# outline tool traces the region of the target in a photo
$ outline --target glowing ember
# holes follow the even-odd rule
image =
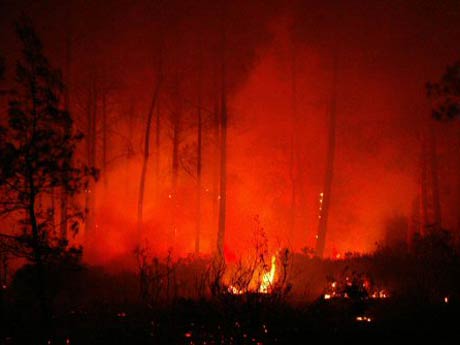
[[[374,291],[371,296],[374,299],[384,299],[389,297],[389,293],[388,292],[384,290],[379,290],[381,291]]]
[[[324,195],[322,191],[319,195],[319,209],[318,218],[321,219],[321,215],[323,200]],[[316,239],[318,239],[318,236],[316,236]]]
[[[274,281],[276,269],[276,257],[277,256],[273,255],[271,261],[271,268],[269,272],[264,273],[261,284],[259,288],[259,292],[262,293],[268,293]]]
[[[356,319],[356,321],[361,322],[370,322],[373,320],[369,317],[365,316],[357,316]]]
[[[352,278],[346,276],[344,280],[330,281],[327,286],[322,296],[325,299],[332,299],[341,298],[348,299],[348,298],[365,300],[370,298],[375,299],[385,299],[391,297],[387,290],[377,288],[372,284],[371,280],[365,278],[364,280],[361,276],[356,276]]]
[[[448,304],[449,302],[449,297],[447,296],[445,297],[444,298],[444,303]]]
[[[240,295],[244,293],[243,291],[239,289],[232,285],[230,285],[227,290],[230,293],[236,295]]]

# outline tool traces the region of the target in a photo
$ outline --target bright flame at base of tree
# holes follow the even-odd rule
[[[230,285],[227,290],[230,293],[234,295],[240,295],[244,293],[243,291],[239,289],[232,285]]]
[[[227,286],[227,292],[233,295],[242,295],[246,293],[253,293],[268,294],[272,292],[274,285],[275,281],[276,267],[276,255],[271,256],[271,263],[270,270],[264,272],[260,280],[255,281],[251,278],[252,284],[251,282],[252,287],[246,286],[243,288],[238,286],[238,284],[232,285]],[[253,279],[257,275],[253,273]]]
[[[259,288],[259,292],[262,293],[269,293],[273,285],[275,276],[276,268],[276,257],[274,254],[271,259],[271,266],[270,271],[263,274],[262,281]]]

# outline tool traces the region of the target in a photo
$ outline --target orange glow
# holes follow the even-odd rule
[[[239,295],[243,294],[244,292],[244,291],[239,289],[232,285],[230,285],[227,290],[230,294]]]
[[[285,14],[264,19],[259,28],[265,34],[248,43],[248,49],[241,56],[236,50],[229,67],[228,114],[228,142],[226,220],[224,251],[226,261],[232,263],[248,254],[253,245],[254,217],[258,216],[265,231],[270,253],[285,247],[296,253],[315,247],[319,213],[325,205],[324,182],[332,76],[332,47],[301,40],[291,31],[294,19]],[[424,75],[401,81],[400,73],[391,74],[372,65],[386,59],[372,59],[361,50],[348,47],[340,59],[337,90],[337,147],[334,178],[330,202],[325,257],[342,261],[347,253],[370,253],[384,238],[387,219],[397,212],[409,219],[412,203],[418,192],[417,178],[419,142],[418,131],[420,118],[407,109],[417,109],[416,114],[427,113],[425,95],[418,94],[429,77]],[[132,254],[137,245],[137,210],[146,118],[156,77],[152,63],[156,59],[155,50],[145,47],[143,42],[151,41],[158,30],[147,30],[127,21],[120,24],[117,40],[103,39],[84,26],[78,28],[86,41],[73,47],[72,75],[71,108],[76,127],[86,135],[76,155],[76,161],[87,163],[87,84],[92,65],[105,66],[98,73],[96,114],[96,167],[101,169],[100,179],[78,198],[80,205],[85,206],[85,197],[94,195],[95,201],[90,211],[95,229],[85,229],[84,223],[75,242],[84,245],[84,260],[89,263],[129,268]],[[170,248],[176,260],[195,252],[197,185],[197,87],[198,83],[196,34],[199,26],[203,42],[202,104],[204,126],[202,154],[200,254],[213,255],[216,251],[219,190],[218,140],[219,130],[215,128],[216,84],[216,38],[205,20],[198,24],[193,16],[182,19],[190,25],[181,42],[164,50],[166,87],[161,90],[158,135],[155,120],[151,128],[150,154],[146,178],[141,243],[147,244],[156,256],[164,257]],[[173,179],[172,111],[180,99],[170,93],[175,69],[185,71],[181,81],[183,122],[178,150],[180,158],[177,179]],[[120,86],[107,93],[108,146],[103,153],[102,89],[105,84]],[[457,221],[446,205],[455,205],[454,193],[443,200],[443,226],[452,229]],[[439,145],[440,157],[449,157],[454,145],[448,140],[455,137],[454,129],[445,127],[449,133]],[[96,57],[81,49],[88,44],[98,46],[102,41],[103,46]],[[119,67],[127,73],[104,74],[103,70],[115,70]],[[455,170],[443,161],[438,165],[446,167],[444,172]],[[166,41],[174,42],[170,33],[165,31]],[[408,92],[394,92],[401,87]],[[99,17],[86,20],[98,22]]]
[[[259,290],[260,293],[268,293],[273,287],[275,277],[276,269],[276,257],[274,254],[271,259],[271,267],[269,272],[265,272],[263,275]]]
[[[364,316],[357,316],[356,319],[356,321],[361,322],[372,322],[372,319],[370,317]]]

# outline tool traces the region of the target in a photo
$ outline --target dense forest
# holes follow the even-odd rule
[[[303,343],[308,338],[355,340],[408,334],[421,339],[428,334],[454,334],[453,317],[458,311],[460,280],[460,61],[457,43],[460,36],[460,4],[454,1],[369,1],[258,1],[222,0],[56,1],[1,0],[0,9],[0,344],[142,343],[235,344]]]

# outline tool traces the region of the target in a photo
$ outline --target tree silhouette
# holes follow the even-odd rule
[[[71,130],[72,126],[72,119],[69,112],[61,109],[61,98],[64,88],[59,71],[52,68],[43,52],[41,41],[27,18],[22,18],[16,25],[16,32],[22,46],[22,54],[16,65],[16,76],[15,93],[9,101],[8,118],[8,128],[0,128],[0,150],[2,154],[0,165],[0,189],[2,197],[0,204],[0,216],[9,217],[11,224],[15,224],[14,228],[1,236],[2,244],[7,246],[13,254],[24,257],[36,266],[36,289],[45,321],[49,316],[44,279],[44,265],[55,260],[61,260],[64,255],[77,258],[81,251],[69,248],[68,241],[61,237],[55,220],[56,212],[52,198],[55,189],[64,190],[70,197],[83,190],[88,182],[88,177],[95,172],[85,167],[77,167],[73,158],[77,144],[82,139],[82,135]],[[78,231],[78,227],[82,214],[77,206],[69,203],[66,220],[74,234]]]
[[[429,82],[427,85],[427,93],[433,102],[433,109],[432,113],[434,118],[440,120],[450,120],[460,116],[460,61],[456,61],[453,65],[448,66],[446,70],[439,81],[434,83]]]

